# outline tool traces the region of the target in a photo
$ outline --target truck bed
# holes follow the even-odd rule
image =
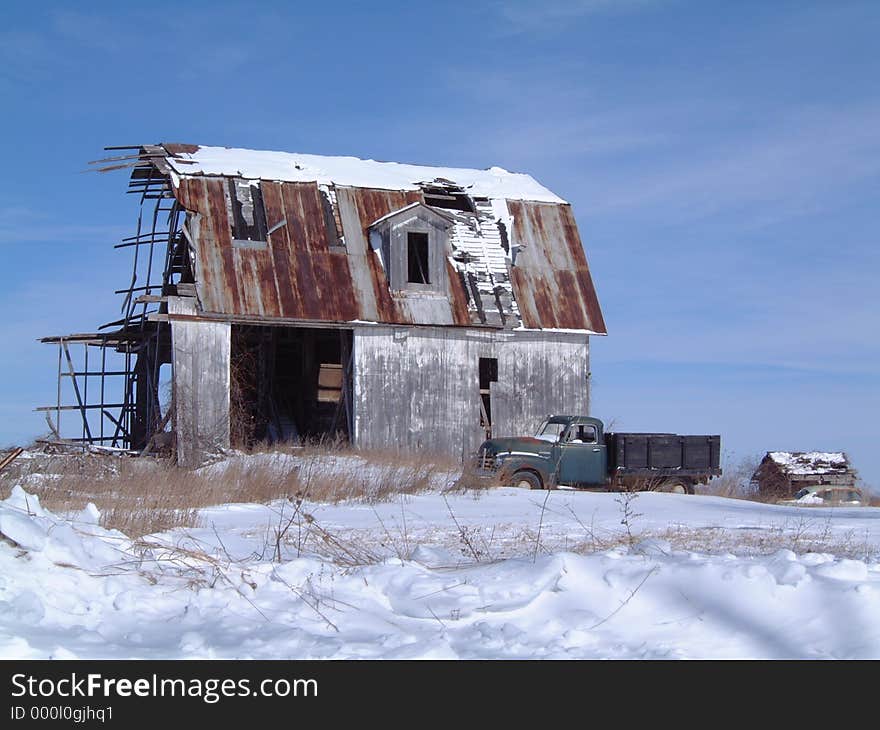
[[[720,435],[683,435],[659,433],[608,433],[606,439],[609,473],[628,474],[648,473],[658,475],[677,474],[687,476],[711,476],[720,475]]]

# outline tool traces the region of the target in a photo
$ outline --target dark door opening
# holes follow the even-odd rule
[[[258,442],[275,443],[328,437],[349,440],[351,416],[350,380],[351,330],[319,329],[233,325],[230,398],[231,442],[234,447],[249,448]]]
[[[498,362],[497,358],[479,358],[479,369],[480,411],[481,426],[486,434],[486,438],[492,438],[492,415],[491,392],[490,383],[498,381]]]

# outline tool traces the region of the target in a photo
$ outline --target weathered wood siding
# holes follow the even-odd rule
[[[173,383],[178,462],[181,466],[197,466],[201,461],[204,453],[229,446],[230,380],[230,359],[231,325],[227,323],[172,321]],[[170,298],[168,304],[169,314],[196,315],[194,300]]]
[[[589,351],[587,334],[550,332],[506,332],[453,328],[363,326],[354,329],[354,363],[353,384],[355,445],[368,448],[419,448],[461,456],[472,453],[484,439],[480,423],[479,358],[498,358],[498,381],[491,384],[494,436],[529,434],[548,413],[589,413]]]

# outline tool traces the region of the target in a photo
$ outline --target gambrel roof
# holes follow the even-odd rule
[[[354,321],[392,324],[474,326],[535,329],[564,329],[604,335],[605,325],[570,205],[529,176],[495,167],[484,170],[433,167],[335,157],[175,144],[144,145],[124,164],[133,167],[131,183],[137,190],[162,178],[169,193],[190,213],[184,232],[192,250],[199,307],[204,314],[231,319],[345,323]],[[417,295],[391,291],[381,260],[369,243],[369,227],[386,216],[416,203],[424,203],[453,221],[448,238],[445,296],[421,301]],[[230,228],[230,180],[258,187],[267,231],[265,246],[234,240]]]

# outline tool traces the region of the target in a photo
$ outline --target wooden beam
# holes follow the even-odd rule
[[[73,387],[78,405],[82,415],[85,434],[90,440],[92,438],[86,412],[85,403],[81,395],[77,379],[75,375],[75,370],[67,343],[63,341],[62,345],[68,366]]]
[[[11,453],[0,459],[0,471],[1,471],[11,464],[24,450],[21,448],[15,448]]]

